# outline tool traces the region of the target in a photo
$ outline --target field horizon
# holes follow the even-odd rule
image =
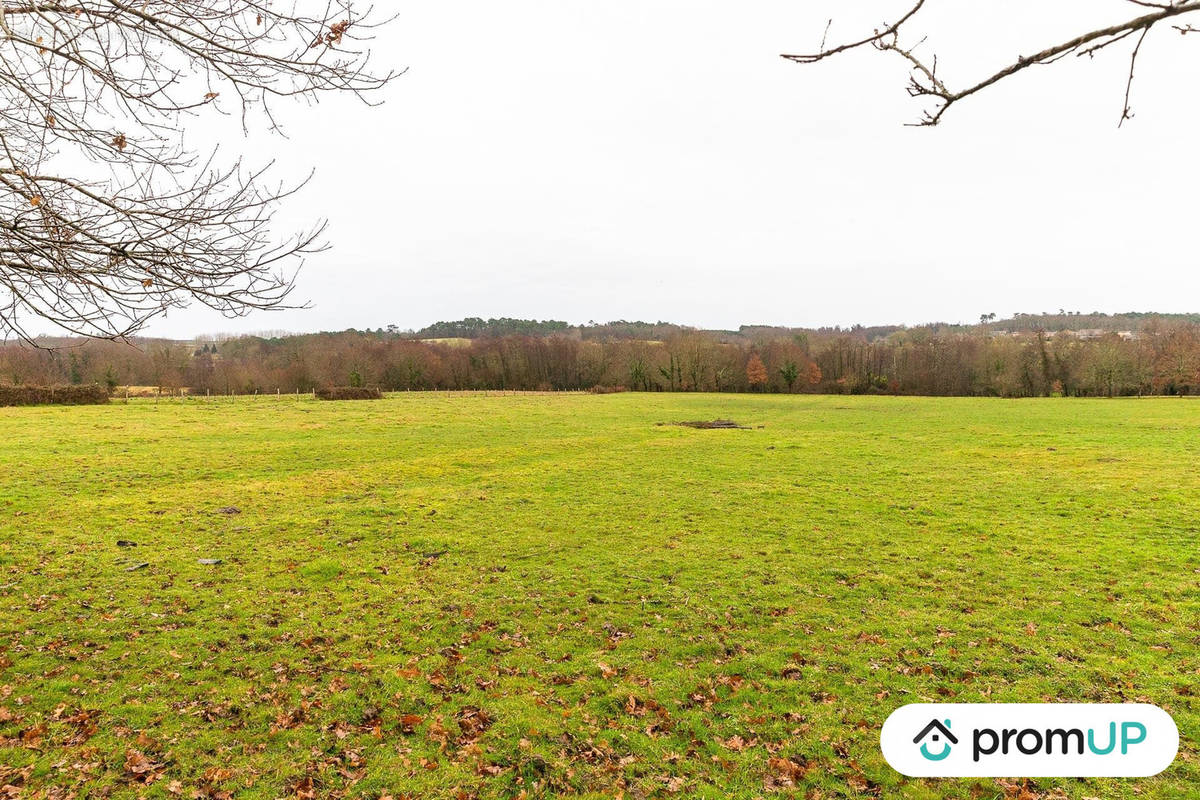
[[[664,393],[507,393],[405,392],[377,401],[324,402],[301,396],[115,402],[107,406],[0,408],[0,784],[11,797],[214,798],[802,797],[807,798],[1188,798],[1200,783],[1200,550],[1200,406],[1179,398],[1079,399]],[[1182,734],[1179,755],[1168,771],[1150,779],[910,779],[895,773],[879,755],[879,726],[898,705],[923,702],[1151,702],[1171,712]],[[743,429],[699,430],[671,423],[734,419]]]

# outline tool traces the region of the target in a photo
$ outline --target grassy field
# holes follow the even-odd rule
[[[321,403],[310,399],[135,402],[104,407],[0,409],[0,787],[0,797],[369,798],[638,797],[1179,798],[1200,796],[1200,403],[1183,400],[1084,401],[681,395],[440,396],[416,393],[379,402]],[[1139,701],[1166,707],[1182,731],[1181,755],[1166,773],[1149,780],[914,780],[896,775],[879,756],[878,728],[894,707],[914,701]],[[698,430],[655,423],[729,416],[751,430]]]

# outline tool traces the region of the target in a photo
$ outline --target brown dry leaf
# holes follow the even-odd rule
[[[739,752],[747,748],[747,742],[739,735],[736,734],[721,742],[723,746],[735,752]]]
[[[23,744],[27,747],[35,746],[45,734],[48,728],[46,723],[43,722],[26,729],[20,733],[20,738]]]
[[[428,728],[428,738],[443,745],[448,741],[448,733],[443,724],[443,718],[439,715],[431,722]]]
[[[1025,627],[1025,633],[1030,636],[1035,636],[1038,631],[1038,626],[1030,621]]]
[[[154,761],[140,751],[132,748],[127,750],[124,767],[126,775],[141,783],[149,784],[159,777],[163,769],[162,765]]]
[[[330,32],[326,36],[326,41],[330,44],[340,44],[345,31],[351,26],[349,20],[343,20],[331,26]]]
[[[1014,781],[1016,782],[1000,779],[997,782],[1003,790],[1005,800],[1038,800],[1037,787],[1030,781],[1026,780]]]
[[[745,682],[745,677],[738,675],[723,675],[717,678],[718,683],[729,686],[731,690],[736,692]]]
[[[275,730],[283,730],[295,728],[304,721],[307,715],[308,703],[302,702],[300,706],[287,713],[282,712],[277,715],[275,721],[273,728]]]
[[[808,765],[793,758],[773,757],[768,760],[767,774],[764,779],[764,788],[768,791],[780,791],[795,787],[804,777],[808,769]]]
[[[484,711],[476,707],[468,706],[460,710],[456,716],[457,721],[461,731],[463,740],[472,741],[478,738],[493,722],[492,718]]]
[[[35,208],[40,206],[43,202],[43,197],[39,195],[36,195],[30,198],[30,205]]]
[[[316,800],[317,794],[311,777],[306,777],[295,783],[291,786],[292,796],[295,800]]]

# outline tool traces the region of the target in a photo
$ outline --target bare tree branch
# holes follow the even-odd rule
[[[1130,100],[1134,69],[1142,44],[1150,30],[1156,25],[1167,20],[1200,11],[1200,0],[1176,0],[1172,2],[1151,2],[1147,0],[1126,0],[1135,5],[1154,10],[1114,25],[1090,31],[1058,44],[1042,49],[1030,56],[1023,56],[987,77],[962,89],[952,90],[938,75],[936,57],[929,61],[916,54],[915,49],[923,40],[911,46],[901,44],[901,37],[926,4],[926,0],[919,0],[893,24],[884,24],[871,35],[845,44],[829,47],[823,41],[817,52],[809,54],[782,54],[783,58],[805,64],[818,62],[847,51],[869,46],[884,52],[894,52],[907,61],[910,69],[909,95],[915,97],[926,97],[935,100],[934,108],[925,110],[918,125],[929,126],[938,124],[950,107],[959,101],[978,93],[1032,66],[1051,64],[1067,56],[1090,56],[1127,38],[1136,36],[1136,42],[1132,50],[1121,123],[1131,117]],[[1184,34],[1196,31],[1191,25],[1175,25],[1174,29]]]
[[[231,315],[284,306],[302,256],[323,249],[324,222],[293,236],[274,236],[271,225],[274,209],[305,183],[288,186],[268,181],[265,169],[248,170],[239,162],[224,165],[184,148],[182,133],[188,117],[224,112],[222,96],[232,98],[245,130],[252,115],[263,115],[270,130],[278,130],[271,102],[288,98],[318,99],[327,92],[350,93],[366,101],[396,75],[368,72],[369,53],[360,46],[378,25],[371,8],[354,9],[350,0],[0,0],[0,332],[29,340],[28,324],[40,318],[78,335],[125,338],[165,311],[197,301]]]
[[[1122,112],[1118,127],[1122,126],[1124,122],[1132,117],[1130,105],[1130,99],[1135,70],[1137,59],[1144,41],[1152,26],[1148,26],[1142,29],[1137,41],[1131,54],[1129,70],[1126,85]]]

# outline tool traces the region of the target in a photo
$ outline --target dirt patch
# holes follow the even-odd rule
[[[665,423],[656,423],[660,426],[666,425],[681,426],[699,429],[735,429],[750,430],[749,426],[742,425],[732,420],[724,419],[717,419],[709,421],[684,421]]]

